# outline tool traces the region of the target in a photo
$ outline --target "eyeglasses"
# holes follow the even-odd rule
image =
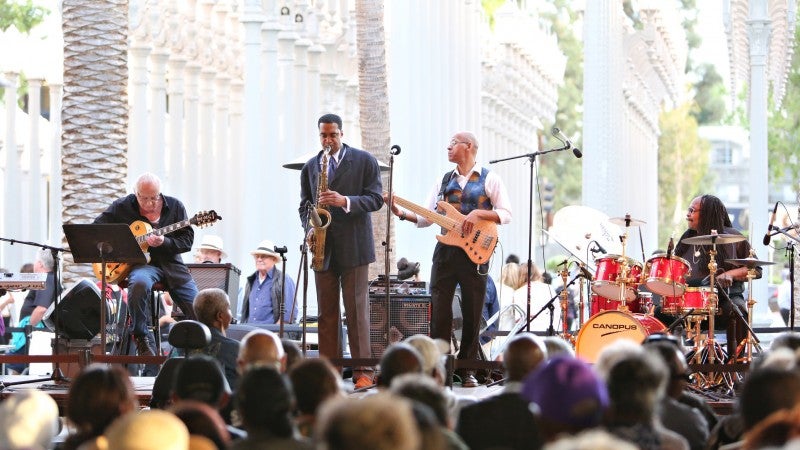
[[[449,143],[449,147],[453,147],[459,144],[469,144],[469,142],[463,141],[458,141],[454,139],[452,139]]]
[[[162,200],[160,194],[155,195],[157,196],[148,197],[142,196],[137,193],[136,196],[138,200],[142,203],[154,203],[156,204],[161,202]]]

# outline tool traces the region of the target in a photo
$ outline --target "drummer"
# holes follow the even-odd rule
[[[724,262],[729,259],[749,258],[751,247],[747,239],[734,243],[716,244],[716,253],[717,270],[715,283],[718,291],[718,306],[723,312],[715,319],[720,328],[727,327],[727,352],[731,358],[735,356],[736,346],[747,337],[746,321],[747,317],[747,310],[743,292],[747,281],[747,267]],[[679,239],[674,251],[674,255],[685,259],[690,264],[690,270],[686,277],[687,287],[710,286],[708,263],[711,245],[698,245],[683,243],[684,239],[696,236],[710,235],[714,229],[717,234],[725,234],[742,235],[739,231],[733,228],[726,207],[718,197],[708,194],[694,198],[688,208],[686,217],[688,228]],[[762,272],[761,268],[757,268],[757,278],[761,278]],[[740,315],[734,313],[734,304]]]

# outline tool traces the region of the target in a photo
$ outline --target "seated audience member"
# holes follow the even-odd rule
[[[303,356],[302,351],[299,346],[294,340],[283,338],[281,342],[284,352],[286,356],[285,372],[287,372],[293,368],[296,364],[303,360]]]
[[[688,367],[683,353],[673,344],[665,342],[652,342],[642,345],[646,352],[659,356],[667,368],[666,390],[658,409],[658,416],[662,424],[668,429],[686,438],[692,450],[701,450],[705,448],[710,431],[709,425],[702,411],[682,402],[681,398],[685,393],[689,380]]]
[[[420,436],[420,443],[419,450],[441,450],[450,449],[455,450],[462,447],[450,447],[447,441],[444,431],[437,420],[432,410],[421,402],[413,401],[411,403],[413,417]],[[467,447],[462,442],[463,449],[467,450]]]
[[[390,392],[398,396],[423,405],[430,409],[436,421],[435,424],[439,432],[444,436],[448,449],[459,449],[467,450],[471,448],[453,430],[455,424],[450,420],[447,408],[447,399],[444,393],[444,388],[428,377],[420,377],[415,374],[406,374],[395,378],[392,382]]]
[[[300,435],[294,425],[292,414],[294,407],[294,400],[290,383],[273,367],[254,367],[249,369],[243,374],[240,386],[236,394],[236,409],[241,417],[244,427],[247,432],[247,437],[234,443],[231,447],[232,450],[253,450],[269,448],[292,449],[313,449],[311,442]]]
[[[148,449],[171,450],[185,450],[189,449],[190,437],[187,428],[174,414],[161,410],[148,410],[135,414],[128,414],[121,417],[109,426],[103,438],[99,439],[97,448],[101,450],[144,450]]]
[[[569,343],[559,336],[547,336],[543,338],[548,357],[548,358],[552,358],[556,356],[575,356],[574,350]]]
[[[201,263],[211,263],[220,264],[223,258],[226,258],[227,256],[223,249],[223,241],[221,237],[214,235],[204,235],[201,241],[201,243],[197,250],[197,260]]]
[[[295,420],[301,435],[311,438],[318,410],[322,403],[329,399],[344,396],[340,383],[340,378],[335,368],[325,357],[317,359],[307,359],[299,362],[289,373],[296,399],[296,411]]]
[[[381,389],[390,388],[393,378],[406,373],[414,373],[421,374],[423,365],[421,356],[417,350],[410,345],[403,342],[399,342],[391,345],[386,349],[380,360],[379,365],[380,370],[377,385]]]
[[[529,333],[524,333],[511,338],[505,351],[503,360],[506,374],[506,385],[499,395],[488,397],[472,405],[464,407],[461,412],[456,430],[472,450],[497,448],[520,449],[531,449],[540,448],[543,444],[542,434],[536,425],[536,420],[529,407],[529,403],[520,394],[523,387],[522,380],[539,366],[546,358],[546,350],[538,337]]]
[[[74,431],[67,438],[62,448],[68,450],[76,449],[84,443],[97,438],[104,433],[107,427],[120,416],[133,412],[138,412],[139,403],[134,391],[128,373],[119,366],[109,366],[98,364],[92,364],[84,369],[71,383],[66,406],[66,417]]]
[[[602,429],[592,429],[587,431],[582,432],[575,436],[565,436],[548,445],[546,450],[639,450],[636,446],[629,442],[620,439]]]
[[[200,290],[194,301],[193,308],[198,320],[207,326],[211,332],[211,341],[208,346],[203,349],[190,351],[190,354],[202,353],[216,358],[223,370],[229,386],[235,387],[238,378],[236,358],[240,346],[239,342],[226,336],[226,332],[231,323],[232,317],[228,296],[223,290],[214,288]]]
[[[242,375],[250,366],[261,366],[265,365],[274,367],[282,373],[285,372],[287,358],[282,344],[276,334],[270,331],[261,329],[256,329],[247,333],[242,339],[236,363],[238,372]]]
[[[231,439],[225,423],[219,413],[213,408],[207,404],[191,400],[183,400],[172,406],[169,410],[171,412],[183,422],[191,436],[203,436],[209,439],[213,443],[217,450],[223,450],[227,449],[230,443]]]
[[[795,440],[793,449],[800,448],[800,406],[800,404],[792,409],[784,409],[774,412],[752,427],[745,437],[742,448],[746,450],[767,449],[786,449],[790,445],[792,440]]]
[[[419,432],[413,415],[411,402],[388,393],[378,393],[360,399],[350,398],[334,399],[323,404],[318,419],[315,431],[318,446],[327,450],[348,450],[359,449],[382,450],[418,450],[421,441]]]
[[[34,390],[25,390],[10,395],[0,403],[0,448],[11,450],[46,449],[53,448],[53,438],[59,433],[59,412],[55,401],[46,393]]]
[[[657,408],[664,396],[667,368],[659,357],[642,351],[622,357],[610,366],[606,377],[609,399],[609,407],[604,420],[604,426],[611,434],[628,441],[645,450],[689,449],[689,445],[685,438],[663,427],[657,419]]]
[[[219,364],[216,360],[206,355],[194,355],[187,358],[177,367],[173,379],[172,389],[173,405],[183,400],[192,400],[207,404],[218,411],[228,424],[231,389],[226,380]],[[229,425],[228,430],[233,440],[244,437],[244,433],[235,427]]]
[[[293,323],[297,316],[297,312],[294,303],[295,282],[288,274],[284,277],[282,271],[276,266],[280,259],[280,255],[274,251],[275,246],[270,240],[263,240],[251,254],[255,258],[256,271],[247,277],[244,291],[242,309],[242,323],[252,323],[275,324],[282,320],[286,323]],[[281,296],[283,300],[283,315],[280,314]],[[281,286],[285,277],[285,287]]]
[[[568,356],[559,356],[549,359],[525,378],[521,396],[532,404],[541,434],[545,442],[552,442],[563,434],[573,434],[599,426],[603,415],[608,405],[608,393],[605,385],[590,365],[578,359]]]

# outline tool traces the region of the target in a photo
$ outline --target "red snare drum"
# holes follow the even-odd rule
[[[657,254],[648,260],[645,266],[643,282],[651,292],[664,296],[679,296],[683,294],[685,287],[685,276],[689,271],[690,267],[688,261],[682,258],[673,255],[668,259],[665,254]]]
[[[592,316],[604,311],[618,311],[623,302],[611,299],[592,294],[591,299],[590,312]],[[643,312],[639,297],[635,299],[630,301],[626,301],[626,306],[630,312],[635,313]]]
[[[595,363],[601,350],[613,342],[622,339],[630,340],[641,344],[648,335],[666,330],[666,326],[653,316],[638,314],[631,314],[618,311],[605,311],[591,318],[581,329],[577,337],[575,350],[577,355],[588,362]]]
[[[602,258],[595,260],[596,268],[596,272],[591,291],[600,296],[618,301],[622,300],[620,285],[616,281],[622,269],[621,256],[609,254]],[[630,258],[626,258],[629,269],[628,278],[633,281],[626,283],[624,297],[627,301],[631,301],[635,300],[637,296],[635,288],[641,278],[642,270],[642,264]]]
[[[678,315],[683,308],[683,296],[676,296],[672,297],[668,296],[662,296],[662,307],[661,312],[665,314],[674,316]]]
[[[693,314],[708,314],[710,311],[710,301],[711,287],[688,287],[684,291],[682,308],[680,312],[684,314],[693,309],[694,310]],[[720,314],[721,312],[718,307],[716,313]]]

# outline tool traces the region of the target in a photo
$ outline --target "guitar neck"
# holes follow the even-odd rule
[[[449,230],[454,230],[459,223],[455,220],[449,217],[445,216],[397,196],[393,196],[394,202],[418,215],[423,217],[429,221]]]
[[[162,228],[156,229],[137,237],[137,242],[141,245],[146,241],[147,237],[155,235],[157,236],[164,235],[168,234],[177,230],[191,225],[191,219],[187,219],[167,226]]]

